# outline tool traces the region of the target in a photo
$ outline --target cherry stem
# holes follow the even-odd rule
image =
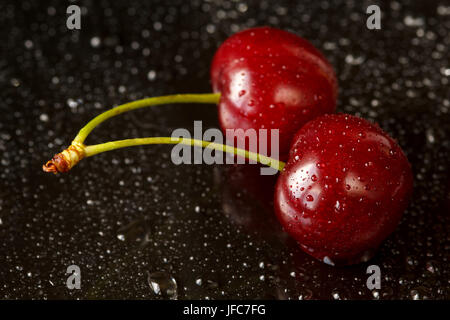
[[[148,98],[134,101],[113,108],[102,113],[87,123],[79,132],[68,148],[55,156],[43,166],[43,171],[55,173],[67,172],[80,161],[85,157],[89,157],[104,152],[126,147],[153,144],[181,144],[212,149],[240,156],[269,166],[277,170],[281,171],[285,165],[285,163],[276,159],[243,149],[237,148],[231,146],[200,140],[184,138],[160,137],[154,137],[118,140],[95,145],[85,146],[84,142],[87,137],[95,127],[110,118],[129,111],[151,106],[175,103],[205,103],[218,104],[220,99],[220,93],[210,93],[206,94],[179,94]]]
[[[151,106],[176,103],[191,103],[218,104],[220,97],[220,93],[209,93],[207,94],[179,94],[155,97],[138,100],[115,107],[100,114],[86,124],[79,132],[73,141],[77,143],[83,143],[87,137],[95,127],[110,118],[129,111]]]
[[[212,149],[247,158],[268,166],[280,171],[284,168],[285,163],[279,160],[272,158],[253,152],[243,149],[237,148],[227,145],[201,140],[186,138],[162,137],[150,137],[146,138],[141,138],[129,139],[113,141],[95,145],[85,146],[85,157],[89,157],[101,153],[117,149],[126,147],[153,144],[182,144],[190,146],[194,146]]]

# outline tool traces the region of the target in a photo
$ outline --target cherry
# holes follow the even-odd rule
[[[320,52],[307,41],[291,33],[277,29],[266,27],[259,27],[246,30],[235,34],[227,39],[218,49],[214,57],[211,68],[211,80],[214,92],[222,92],[218,108],[220,124],[223,130],[230,129],[279,129],[280,144],[279,149],[281,159],[285,158],[288,154],[290,143],[297,130],[310,120],[325,113],[333,113],[336,105],[337,91],[337,81],[332,67]],[[237,139],[244,143],[245,136],[241,133]]]
[[[275,192],[275,209],[277,217],[285,229],[300,245],[305,252],[329,264],[343,265],[356,263],[367,260],[379,245],[396,227],[408,202],[412,189],[412,174],[409,162],[396,142],[377,126],[357,117],[344,114],[322,116],[311,121],[298,131],[293,141],[288,162],[278,179]]]

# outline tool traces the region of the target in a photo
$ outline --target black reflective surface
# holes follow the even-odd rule
[[[2,1],[0,5],[0,238],[0,298],[62,298],[213,299],[240,298],[259,299],[449,299],[449,124],[450,100],[449,81],[450,7],[447,1],[405,1],[380,4],[382,15],[382,30],[367,30],[365,9],[374,2],[350,1],[150,1],[92,1],[79,2],[83,10],[81,31],[66,29],[66,4],[59,1]],[[340,86],[338,110],[373,120],[398,140],[414,167],[415,187],[412,202],[395,233],[383,244],[375,258],[368,263],[344,268],[334,268],[314,260],[302,252],[277,224],[271,204],[274,178],[258,176],[255,166],[172,165],[169,146],[158,146],[124,149],[85,160],[69,174],[56,176],[43,173],[40,167],[48,158],[68,145],[79,129],[92,117],[112,106],[142,97],[185,92],[209,92],[209,64],[216,48],[229,35],[246,27],[269,25],[292,31],[308,39],[324,53],[336,69]],[[112,119],[94,131],[87,142],[96,143],[119,138],[168,135],[177,127],[192,129],[194,120],[202,120],[204,127],[218,127],[216,107],[209,105],[174,105],[138,111]],[[373,292],[366,287],[366,267],[371,264],[380,265],[382,275],[381,289]],[[74,264],[81,268],[81,291],[66,288],[66,268]],[[161,290],[155,295],[155,283]]]

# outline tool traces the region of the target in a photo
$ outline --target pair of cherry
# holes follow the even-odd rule
[[[280,129],[280,155],[288,160],[277,181],[274,200],[276,215],[286,231],[297,240],[304,251],[326,263],[344,265],[368,260],[379,245],[396,227],[408,203],[412,188],[412,175],[409,162],[396,142],[377,126],[357,117],[346,114],[330,114],[335,111],[337,94],[337,81],[333,69],[320,52],[305,40],[293,34],[277,29],[264,27],[251,29],[233,35],[220,46],[213,60],[211,76],[214,91],[221,92],[222,96],[219,105],[219,118],[223,129],[233,128]]]
[[[396,227],[408,203],[412,188],[412,176],[410,164],[397,143],[377,126],[363,119],[347,114],[334,114],[337,96],[337,81],[333,69],[324,56],[307,41],[291,33],[272,28],[263,27],[249,29],[231,36],[217,50],[211,68],[211,79],[214,91],[221,93],[218,102],[219,118],[222,129],[278,129],[280,141],[279,150],[281,160],[287,159],[287,163],[281,172],[276,185],[274,202],[276,215],[286,231],[296,239],[305,252],[331,265],[343,265],[361,262],[370,258],[378,246]],[[83,157],[126,146],[155,143],[171,143],[165,138],[153,138],[126,140],[85,147],[82,143],[91,130],[102,121],[120,113],[152,104],[179,102],[213,102],[202,98],[193,99],[174,96],[160,99],[131,103],[106,112],[94,119],[82,130],[68,149],[57,155],[43,167],[46,172],[66,172]],[[245,145],[245,135],[236,137]]]

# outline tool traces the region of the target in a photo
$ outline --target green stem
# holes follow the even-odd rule
[[[95,145],[85,146],[85,156],[88,157],[104,152],[126,147],[143,145],[154,144],[182,144],[191,146],[195,146],[212,149],[244,157],[248,159],[256,161],[262,164],[267,165],[277,170],[281,171],[285,165],[285,163],[276,159],[272,158],[242,149],[226,145],[201,140],[184,138],[160,137],[150,137],[148,138],[142,138],[119,140]]]
[[[133,110],[156,105],[176,103],[205,103],[218,104],[220,97],[220,93],[210,93],[206,94],[179,94],[147,98],[131,102],[115,107],[102,113],[93,119],[81,129],[73,141],[76,143],[83,143],[92,130],[97,126],[106,120],[119,114]]]
[[[104,152],[120,148],[151,144],[182,144],[190,146],[195,146],[212,149],[240,156],[269,166],[280,171],[284,168],[285,163],[276,159],[245,150],[226,145],[205,141],[185,138],[157,137],[130,139],[114,141],[90,146],[85,146],[84,141],[93,129],[100,124],[110,118],[125,112],[150,106],[174,103],[211,103],[215,104],[219,103],[220,97],[220,93],[210,93],[208,94],[180,94],[148,98],[127,103],[104,112],[93,119],[81,129],[69,147],[61,153],[57,154],[43,166],[44,171],[56,173],[61,172],[67,172],[83,158],[88,157]]]

